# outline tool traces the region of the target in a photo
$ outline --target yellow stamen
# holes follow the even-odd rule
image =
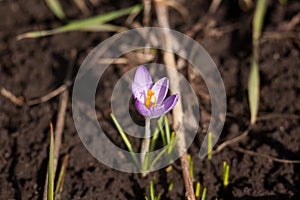
[[[150,88],[147,93],[146,102],[145,100],[145,105],[147,108],[151,108],[150,107],[155,105],[156,103],[156,97],[154,93]],[[153,96],[154,97],[154,101],[151,106],[151,100]]]

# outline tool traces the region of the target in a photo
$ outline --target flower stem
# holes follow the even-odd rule
[[[150,125],[150,118],[147,118],[146,116],[145,121],[145,137],[142,142],[141,151],[141,166],[143,166],[143,170],[147,170],[147,166],[144,165],[148,162],[144,159],[146,158],[147,160],[147,157],[146,156],[149,151],[150,141],[150,136],[151,132]]]

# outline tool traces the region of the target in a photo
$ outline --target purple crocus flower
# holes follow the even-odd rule
[[[176,94],[169,97],[165,99],[168,91],[169,85],[169,78],[165,77],[159,80],[154,84],[152,80],[151,76],[145,66],[139,66],[135,74],[134,80],[132,84],[132,91],[135,101],[135,105],[137,109],[140,114],[147,118],[156,118],[170,111],[176,104],[178,100],[178,95]]]

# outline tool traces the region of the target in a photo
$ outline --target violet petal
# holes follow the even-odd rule
[[[164,114],[168,113],[176,104],[178,100],[178,95],[176,94],[169,97],[160,105],[158,105],[152,108],[150,108],[151,113],[150,114],[150,118],[157,118]]]
[[[165,77],[159,80],[153,85],[152,90],[154,93],[157,99],[156,100],[156,104],[160,105],[162,103],[166,96],[168,91],[169,85],[169,81],[167,77]]]
[[[139,66],[136,71],[134,79],[134,82],[138,84],[139,86],[144,87],[150,88],[151,87],[153,83],[152,78],[146,67],[142,66]]]
[[[141,102],[137,99],[135,99],[135,105],[138,112],[145,117],[146,117],[150,118],[151,114],[150,108],[149,110],[142,102]]]
[[[140,102],[145,103],[147,92],[149,88],[141,86],[138,83],[134,82],[133,82],[131,86],[132,88],[132,93],[134,97],[134,99],[138,99]]]
[[[165,111],[165,113],[169,112],[172,108],[173,109],[177,102],[179,97],[178,98],[178,94],[175,94],[170,96],[165,100],[164,100],[163,104]]]

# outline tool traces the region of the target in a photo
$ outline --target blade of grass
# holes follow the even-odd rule
[[[174,182],[175,181],[171,180],[168,187],[168,191],[172,191],[172,190],[174,186]]]
[[[207,190],[208,189],[204,188],[202,194],[201,200],[205,200],[206,198],[206,194]]]
[[[190,176],[193,181],[194,179],[194,165],[192,159],[191,160],[191,156],[192,155],[188,154],[188,160],[189,166]]]
[[[156,163],[159,159],[169,148],[168,146],[165,146],[161,152],[160,150],[160,153],[154,158],[150,164],[149,169],[151,169]],[[178,139],[177,136],[168,144],[171,145],[172,150],[176,144]]]
[[[223,186],[226,188],[228,184],[229,176],[229,172],[230,168],[228,164],[227,164],[225,160],[223,163]]]
[[[159,132],[163,131],[162,130],[162,127],[159,127],[160,124],[161,126],[161,121],[163,120],[163,116],[161,116],[158,121],[158,127],[155,128],[152,139],[151,138],[150,148],[149,152],[152,152],[154,149],[156,144],[157,138],[158,140]]]
[[[68,162],[69,158],[69,154],[66,154],[64,157],[61,167],[58,178],[57,183],[57,185],[55,189],[55,195],[59,195],[57,194],[61,193],[64,180],[64,176],[65,176],[66,169]]]
[[[153,181],[151,181],[150,184],[150,196],[151,200],[155,200],[154,186]]]
[[[61,5],[59,1],[57,0],[45,0],[46,3],[49,8],[53,14],[57,17],[62,20],[65,19],[65,15]]]
[[[79,30],[79,31],[83,31],[98,32],[102,31],[115,32],[120,32],[128,30],[126,27],[111,25],[113,24],[96,24],[94,25],[90,25],[84,26],[80,29]]]
[[[54,198],[54,138],[53,125],[54,124],[50,123],[50,140],[49,153],[48,170],[48,187],[47,192],[48,196],[48,200],[53,200]]]
[[[117,128],[118,132],[120,133],[121,137],[123,140],[132,157],[134,161],[138,168],[140,166],[137,158],[136,155],[135,155],[131,144],[125,133],[121,127],[119,123],[115,117],[113,113],[111,113],[111,117],[114,123]]]
[[[211,160],[212,158],[212,134],[210,131],[208,134],[208,138],[207,136],[208,140],[208,160]]]
[[[195,197],[198,198],[200,196],[200,192],[201,186],[200,182],[197,182],[196,185],[195,193]]]
[[[164,117],[165,128],[165,132],[168,145],[170,142],[170,137],[171,133],[170,135],[170,129],[167,116]]]
[[[165,145],[166,147],[167,143],[165,135],[165,132],[162,126],[162,121],[159,120],[158,122],[158,126],[160,130],[161,135],[164,147]],[[165,124],[165,126],[167,125],[169,124]]]
[[[259,74],[259,38],[260,38],[267,6],[268,2],[268,0],[258,0],[257,3],[254,15],[253,22],[253,29],[252,38],[253,48],[252,61],[250,75],[248,83],[248,94],[250,110],[250,116],[251,114],[250,121],[253,125],[256,121],[259,105],[259,89],[260,85]]]
[[[124,15],[130,14],[136,12],[138,12],[143,9],[143,4],[139,4],[128,8],[116,11],[115,11],[105,14],[92,17],[86,19],[78,20],[73,21],[63,26],[54,29],[48,30],[37,31],[29,32],[17,36],[17,40],[23,39],[26,38],[34,38],[51,35],[66,32],[78,30],[91,30],[95,31],[95,29],[96,29],[94,25],[98,25],[97,29],[101,31],[107,31],[124,30],[124,27],[115,28],[117,27],[112,25],[102,25],[104,24],[109,21],[113,20]]]

